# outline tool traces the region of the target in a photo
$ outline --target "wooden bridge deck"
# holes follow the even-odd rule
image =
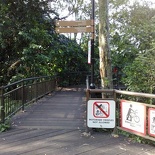
[[[63,89],[63,90],[47,96],[43,98],[36,103],[26,109],[27,111],[23,113],[19,113],[13,117],[12,122],[12,128],[8,131],[0,134],[0,155],[155,155],[155,147],[150,145],[143,144],[139,144],[135,142],[129,141],[131,140],[120,135],[116,138],[112,136],[110,132],[95,132],[91,134],[85,134],[85,109],[84,98],[85,94],[82,89],[73,88]]]

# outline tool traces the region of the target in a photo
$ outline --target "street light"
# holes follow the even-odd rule
[[[91,20],[93,21],[93,25],[92,28],[93,26],[93,31],[91,37],[91,80],[90,89],[95,89],[94,78],[94,45],[95,31],[95,21],[94,23],[95,19],[95,0],[91,0],[92,8]]]

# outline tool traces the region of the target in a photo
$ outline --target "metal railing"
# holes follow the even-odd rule
[[[38,100],[38,99],[51,92],[52,91],[54,91],[56,86],[56,78],[55,76],[51,77],[47,76],[42,76],[44,77],[36,77],[24,79],[14,83],[4,86],[0,87],[0,122],[2,122],[2,123],[8,118],[15,114],[16,112],[20,110],[24,111],[24,107],[32,102],[34,102]]]
[[[87,101],[92,99],[93,100],[99,100],[99,98],[105,100],[114,100],[116,103],[116,128],[130,133],[130,134],[134,134],[150,140],[155,141],[155,121],[153,125],[154,125],[153,134],[151,134],[149,130],[151,130],[149,124],[152,121],[150,117],[149,112],[151,110],[152,110],[154,115],[155,113],[155,105],[151,104],[148,104],[149,101],[150,100],[144,100],[148,102],[142,102],[144,99],[144,98],[148,98],[152,100],[155,99],[155,95],[154,94],[140,93],[136,92],[124,91],[113,89],[86,89],[86,97]],[[124,127],[123,128],[122,122],[121,122],[123,118],[123,114],[122,114],[120,109],[122,108],[121,106],[121,102],[124,101],[131,103],[129,104],[136,103],[137,105],[139,104],[145,107],[146,107],[144,111],[139,114],[140,116],[144,118],[144,123],[142,124],[146,124],[144,126],[144,134],[141,134],[135,131],[133,131]],[[99,96],[98,98],[98,94],[100,94]],[[155,119],[155,114],[154,117]],[[143,100],[142,99],[143,97]],[[143,115],[145,116],[142,116]]]
[[[107,99],[108,100],[114,100],[116,103],[116,124],[115,129],[119,129],[128,132],[128,133],[137,135],[149,140],[155,141],[155,95],[153,94],[143,93],[127,91],[120,90],[114,89],[89,89],[90,81],[89,83],[90,79],[89,76],[87,76],[86,81],[86,101],[91,100],[99,100],[99,99],[103,100]],[[140,110],[140,114],[143,120],[143,125],[142,125],[144,129],[141,133],[137,131],[135,131],[131,128],[125,127],[123,120],[124,115],[122,106],[124,103],[125,107],[128,103],[128,106],[132,104],[133,103],[134,103],[138,105],[138,107],[143,107],[142,110],[141,112]],[[138,115],[133,110],[133,114],[139,119]],[[127,121],[127,123],[131,123],[131,125],[133,125],[132,121]],[[126,101],[123,103],[121,102]],[[129,116],[132,117],[134,116]],[[126,122],[126,117],[125,120]],[[151,112],[152,110],[152,114]]]
[[[85,85],[85,80],[87,76],[89,73],[84,71],[80,71],[82,72],[69,72],[61,74],[60,72],[57,76],[58,78],[58,85],[61,87],[71,86],[80,85]]]

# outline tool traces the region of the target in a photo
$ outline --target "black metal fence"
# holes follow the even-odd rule
[[[24,107],[32,102],[36,101],[40,98],[49,93],[52,91],[54,91],[56,86],[56,77],[53,77],[45,76],[43,77],[37,77],[24,79],[14,83],[10,84],[9,85],[0,87],[0,122],[4,122],[6,119],[10,117],[17,112],[17,111],[22,110],[24,111]]]
[[[81,71],[79,72],[69,72],[61,74],[60,72],[57,76],[58,78],[58,85],[62,87],[70,86],[81,85],[85,85],[85,81],[88,74],[90,74],[89,72]]]

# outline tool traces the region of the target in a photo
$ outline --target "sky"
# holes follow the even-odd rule
[[[149,2],[154,3],[150,5],[155,8],[155,0],[146,0],[144,1]],[[132,3],[131,4],[134,2],[139,1],[137,2],[142,2],[142,0],[128,0]]]
[[[152,3],[151,5],[150,3],[151,7],[155,8],[155,0],[129,0],[129,1],[132,5],[133,3],[138,1],[138,2],[142,3],[142,1],[144,1]],[[67,9],[62,11],[61,9],[60,14],[60,18],[62,16],[63,17],[67,15],[68,15],[68,9],[66,8]],[[68,18],[66,19],[69,20],[74,20],[74,15],[73,15]],[[88,0],[84,0],[86,4],[87,2],[88,4]],[[94,0],[97,2],[98,2],[98,0]],[[91,0],[89,0],[90,2],[91,4]],[[53,4],[52,2],[51,4]],[[56,3],[55,5],[57,5]]]
[[[142,3],[142,1],[150,2],[151,7],[155,8],[155,0],[129,0],[132,5],[134,2],[138,2]],[[73,19],[74,21],[73,17],[74,19],[74,16],[70,16],[68,19],[68,20],[72,20]],[[98,0],[96,0],[94,1],[98,2]],[[89,1],[87,0],[86,0],[87,2]]]
[[[150,3],[151,7],[155,8],[155,0],[129,0],[129,1],[132,5],[133,3],[138,1],[138,2],[142,3],[142,1],[144,1],[152,3],[151,5]],[[67,15],[68,13],[67,9],[66,11],[64,10],[62,11],[61,9],[60,17],[63,16],[63,17]],[[75,18],[74,14],[70,16],[65,20],[75,20]],[[88,4],[88,0],[84,0],[87,2]],[[98,2],[98,0],[94,0],[97,2]],[[91,4],[91,0],[89,0],[90,2]]]

